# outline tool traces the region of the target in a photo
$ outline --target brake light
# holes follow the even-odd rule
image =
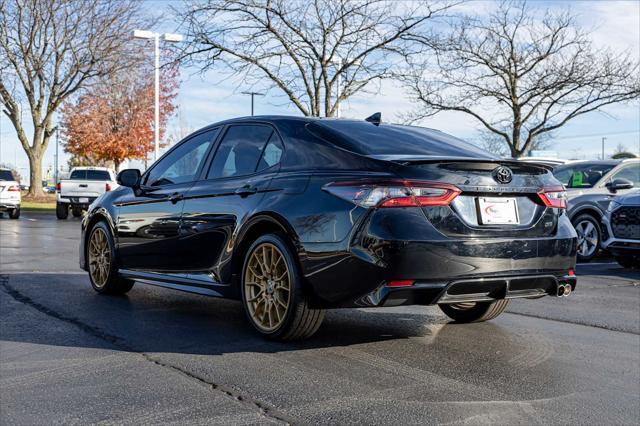
[[[105,191],[107,192],[111,190],[111,187],[109,183],[106,183],[105,186]]]
[[[61,192],[61,184],[59,181],[56,185],[56,190],[57,192]]]
[[[20,192],[20,186],[18,185],[12,185],[7,188],[7,191],[16,192]]]
[[[539,191],[538,195],[543,204],[547,207],[563,209],[566,209],[566,192],[564,186],[557,186],[553,187],[546,187]]]
[[[323,189],[332,194],[362,207],[378,207],[382,208],[407,207],[446,206],[450,204],[461,191],[457,187],[448,184],[432,182],[399,181],[375,182],[337,182],[326,185]]]

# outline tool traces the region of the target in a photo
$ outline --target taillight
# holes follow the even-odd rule
[[[107,192],[111,190],[111,187],[109,183],[106,183],[105,186],[105,191]]]
[[[566,209],[566,192],[564,186],[557,186],[553,187],[546,187],[539,191],[538,195],[543,204],[547,207],[563,209]]]
[[[363,207],[378,207],[382,208],[405,207],[446,206],[450,204],[461,191],[457,187],[448,184],[433,182],[391,181],[389,182],[338,182],[325,185],[323,189],[336,196]]]
[[[56,185],[56,190],[57,192],[61,192],[61,184],[59,181]]]
[[[7,191],[16,192],[20,192],[20,186],[18,185],[12,185],[7,188]]]

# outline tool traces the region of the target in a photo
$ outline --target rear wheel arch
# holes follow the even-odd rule
[[[237,237],[238,242],[234,250],[232,258],[232,282],[235,287],[239,289],[239,279],[246,253],[254,241],[261,236],[272,233],[282,235],[291,244],[291,248],[295,253],[299,253],[300,249],[297,236],[295,232],[285,219],[276,214],[267,214],[263,213],[252,217],[243,227]]]

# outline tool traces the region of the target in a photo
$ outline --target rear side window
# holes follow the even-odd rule
[[[568,188],[590,188],[597,184],[602,177],[615,167],[615,164],[603,163],[577,163],[573,164],[569,164],[557,167],[552,171],[555,177]]]
[[[13,181],[15,180],[10,170],[0,170],[0,181]]]
[[[75,170],[71,173],[70,178],[72,180],[87,180],[108,181],[112,179],[109,172],[105,170],[94,170],[84,169],[82,170]]]
[[[207,179],[211,179],[246,175],[254,173],[258,167],[258,163],[262,156],[265,146],[271,137],[273,131],[270,127],[258,125],[237,125],[229,128],[219,146],[214,157],[207,175]],[[274,158],[277,154],[272,155]]]
[[[497,158],[492,154],[478,147],[452,136],[436,130],[414,126],[383,124],[377,126],[365,121],[327,120],[310,123],[307,128],[312,133],[333,144],[353,152],[366,155],[376,156],[407,155],[482,158]]]

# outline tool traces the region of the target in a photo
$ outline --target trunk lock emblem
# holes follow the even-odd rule
[[[511,182],[513,173],[512,172],[508,167],[504,166],[499,166],[493,170],[493,178],[499,183],[503,184],[507,184]]]

